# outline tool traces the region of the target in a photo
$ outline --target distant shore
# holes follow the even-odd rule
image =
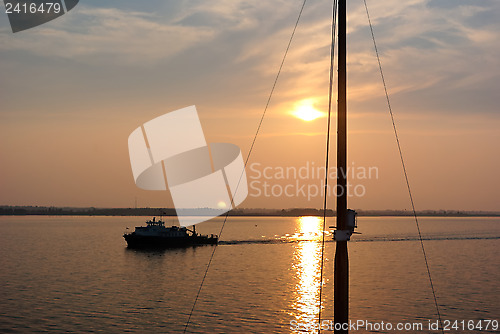
[[[0,206],[0,216],[19,216],[38,215],[61,216],[176,216],[176,211],[172,208],[99,208],[89,207],[85,208],[71,207],[20,206]],[[244,209],[236,209],[229,212],[229,216],[281,216],[288,217],[311,216],[323,216],[323,210],[319,209],[309,208],[273,209]],[[500,212],[476,211],[440,210],[425,210],[416,212],[418,216],[451,217],[500,217]],[[413,216],[413,212],[406,210],[366,210],[356,209],[358,216]],[[192,210],[192,216],[210,214],[210,209],[204,209],[202,210]],[[335,210],[327,210],[325,214],[329,217],[335,216]]]

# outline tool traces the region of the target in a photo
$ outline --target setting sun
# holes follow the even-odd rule
[[[227,204],[223,201],[219,201],[217,204],[218,207],[221,208],[226,208],[227,206]]]
[[[298,103],[297,104],[295,110],[291,114],[298,118],[308,122],[324,116],[324,112],[318,111],[318,110],[314,108],[313,101],[309,99],[308,100],[304,100]]]

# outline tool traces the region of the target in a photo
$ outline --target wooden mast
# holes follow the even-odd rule
[[[347,101],[346,48],[346,0],[338,0],[338,110],[337,155],[337,177],[336,230],[345,231],[349,229],[347,222],[347,159]],[[336,249],[334,267],[334,313],[335,333],[348,333],[347,326],[349,319],[349,271],[347,241],[339,238],[336,243]]]

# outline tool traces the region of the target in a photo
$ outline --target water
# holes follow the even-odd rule
[[[0,217],[0,333],[46,332],[159,333],[182,333],[210,256],[214,246],[147,252],[127,249],[122,236],[125,228],[143,224],[145,217]],[[226,225],[188,329],[187,333],[308,333],[318,315],[321,250],[321,221],[313,217],[298,218],[284,217],[231,217]],[[407,217],[358,217],[358,234],[349,245],[351,284],[350,320],[366,320],[374,325],[383,323],[422,324],[424,330],[404,331],[429,333],[428,324],[435,321],[437,317],[414,221]],[[449,320],[500,319],[499,273],[500,218],[421,218],[421,226],[442,317]],[[334,242],[326,234],[322,319],[332,319]],[[221,219],[197,225],[200,233],[219,233]],[[387,328],[370,329],[374,332],[387,333]],[[358,332],[368,332],[367,328],[359,328]]]

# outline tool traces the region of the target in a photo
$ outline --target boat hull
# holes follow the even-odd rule
[[[126,241],[129,248],[138,248],[142,249],[147,248],[174,248],[195,246],[202,245],[212,245],[217,244],[218,240],[217,236],[211,237],[207,236],[193,235],[178,237],[150,236],[139,235],[135,233],[125,234],[123,236]]]

